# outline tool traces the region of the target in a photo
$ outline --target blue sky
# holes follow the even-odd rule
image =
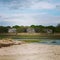
[[[58,25],[56,24],[60,23],[60,0],[0,0],[0,25],[2,25],[6,26],[11,25],[11,26],[14,25]]]

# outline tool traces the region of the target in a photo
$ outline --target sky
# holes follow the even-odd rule
[[[18,25],[22,25],[26,26],[31,25],[54,25],[54,26],[60,23],[60,0],[0,0],[0,26],[6,26],[10,25],[8,26]]]

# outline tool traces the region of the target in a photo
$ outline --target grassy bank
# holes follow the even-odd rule
[[[60,32],[58,35],[57,33],[53,34],[40,33],[35,33],[33,34],[29,33],[31,34],[27,33],[21,33],[20,35],[20,33],[16,35],[14,34],[0,34],[0,39],[6,38],[17,39],[38,39],[45,38],[43,39],[47,38],[56,39],[60,39]]]

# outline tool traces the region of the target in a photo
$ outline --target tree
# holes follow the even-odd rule
[[[46,29],[51,29],[53,34],[55,31],[55,27],[53,26],[47,26]]]
[[[0,26],[0,33],[7,33],[8,32],[8,28],[3,26]]]
[[[16,29],[20,27],[21,26],[16,25],[11,28],[16,28]]]
[[[56,26],[60,28],[60,24],[59,24]]]
[[[56,27],[55,31],[58,33],[60,32],[60,25],[59,23]]]

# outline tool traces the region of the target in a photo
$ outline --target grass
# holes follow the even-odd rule
[[[12,40],[16,39],[14,40],[19,40],[29,43],[33,43],[38,42],[36,43],[42,42],[46,42],[44,41],[55,39],[53,40],[59,39],[60,41],[60,36],[56,35],[47,35],[43,36],[39,35],[16,35],[18,36],[14,35],[0,35],[0,39],[4,39],[8,38],[9,39],[14,39]]]
[[[21,33],[20,35],[2,35],[4,34],[0,35],[0,39],[6,38],[15,39],[39,39],[43,38],[46,39],[44,38],[53,39],[60,39],[60,35],[55,35],[57,34],[53,35],[55,34],[36,34],[36,32],[34,36],[34,34],[29,34],[27,35],[26,33],[24,34]]]
[[[31,43],[36,42],[40,42],[40,40],[23,40],[24,42]]]

